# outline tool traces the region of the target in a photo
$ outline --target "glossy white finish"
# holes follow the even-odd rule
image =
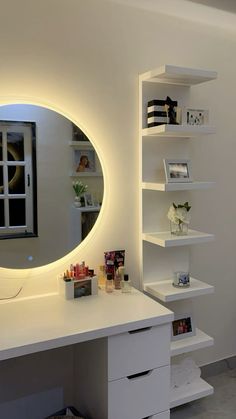
[[[190,280],[190,287],[185,288],[183,287],[174,287],[172,284],[174,279],[168,279],[161,281],[150,283],[144,284],[144,290],[164,302],[170,302],[203,295],[213,293],[214,291],[214,286],[208,284],[191,277]]]
[[[174,183],[156,182],[158,183],[152,182],[143,182],[142,185],[142,189],[147,190],[159,191],[164,192],[173,191],[194,190],[207,189],[213,186],[215,182],[205,182],[193,181],[195,182],[181,183]]]
[[[79,299],[67,301],[59,295],[8,303],[0,304],[0,328],[1,332],[0,349],[0,360],[81,342],[92,339],[121,333],[143,327],[155,326],[173,320],[173,313],[133,288],[132,294],[123,294],[117,291],[109,295],[102,291],[96,296],[90,296]]]
[[[162,366],[169,365],[170,361],[170,324],[160,326],[149,328],[151,329],[141,329],[137,330],[133,333],[127,332],[123,334],[112,336],[108,338],[108,379],[113,380],[143,371],[155,368]]]
[[[170,419],[170,411],[168,410],[163,412],[162,412],[158,414],[149,416],[148,418],[141,418],[144,419]]]
[[[109,419],[129,419],[146,418],[146,417],[169,409],[169,396],[170,392],[169,387],[169,365],[146,372],[147,374],[132,378],[131,377],[113,381],[108,383],[108,397],[110,402],[108,408],[108,415]]]
[[[202,379],[199,379],[192,383],[175,389],[171,391],[171,398],[170,407],[172,408],[191,401],[213,394],[214,390],[212,386],[211,386],[206,382]]]
[[[82,149],[80,148],[85,149],[92,149],[94,148],[90,142],[88,141],[89,142],[83,141],[70,141],[69,144],[72,147]]]
[[[179,137],[188,138],[200,136],[204,135],[213,134],[216,132],[215,128],[210,126],[203,126],[177,125],[165,124],[157,126],[156,126],[148,128],[143,128],[142,131],[142,135],[145,136],[149,136],[172,137]]]
[[[214,344],[214,339],[202,331],[200,329],[196,328],[196,335],[191,337],[187,337],[187,338],[171,342],[171,356],[176,356],[180,354],[186,353],[197,350],[203,348],[211,346]]]
[[[147,72],[141,75],[142,80],[145,81],[162,83],[182,85],[189,86],[194,85],[213,80],[217,78],[217,72],[215,71],[199,69],[195,69],[170,65],[164,65],[158,68]]]
[[[158,245],[162,247],[167,247],[180,246],[189,245],[207,242],[211,241],[215,238],[213,234],[204,233],[193,230],[189,230],[187,235],[181,236],[177,236],[170,233],[170,231],[165,232],[149,233],[143,233],[143,240],[147,241],[154,244]]]

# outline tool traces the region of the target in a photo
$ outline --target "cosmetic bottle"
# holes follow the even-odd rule
[[[111,273],[108,273],[107,276],[106,280],[106,284],[105,288],[107,293],[112,293],[113,291],[113,277]]]
[[[105,289],[106,279],[105,267],[104,265],[100,265],[99,267],[98,274],[98,285],[99,289],[103,290]]]
[[[114,287],[116,290],[120,290],[121,288],[121,276],[119,270],[119,268],[118,268],[115,273],[114,282]]]
[[[132,289],[130,279],[129,281],[129,276],[128,274],[124,274],[124,277],[122,281],[122,293],[130,293]]]

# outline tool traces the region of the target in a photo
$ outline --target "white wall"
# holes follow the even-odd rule
[[[234,197],[234,156],[236,151],[234,121],[235,97],[234,86],[235,81],[236,51],[235,36],[203,26],[158,14],[96,0],[38,0],[5,0],[1,2],[0,49],[1,62],[0,71],[0,101],[4,103],[16,99],[47,105],[64,113],[84,129],[96,144],[103,165],[105,177],[105,202],[99,225],[78,250],[66,258],[43,269],[27,272],[28,280],[25,284],[25,292],[41,292],[46,283],[49,291],[54,290],[54,276],[72,261],[85,259],[94,268],[103,260],[103,250],[126,248],[126,266],[135,284],[139,285],[138,224],[138,74],[165,63],[194,67],[214,69],[219,72],[219,78],[213,89],[202,87],[202,92],[216,119],[218,131],[217,135],[192,143],[193,165],[198,165],[198,172],[205,179],[216,179],[218,185],[210,192],[204,192],[191,196],[194,209],[193,222],[200,226],[203,231],[215,232],[217,238],[214,244],[205,245],[192,250],[192,270],[195,276],[216,286],[215,296],[198,298],[196,322],[217,339],[214,348],[197,353],[201,363],[208,362],[236,354],[236,343],[234,335],[235,315],[235,229],[234,222],[236,201]],[[2,277],[22,280],[26,274],[2,270]]]

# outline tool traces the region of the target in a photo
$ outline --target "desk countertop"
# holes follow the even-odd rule
[[[133,290],[132,294],[123,294],[119,291],[109,294],[100,291],[98,296],[92,296],[66,301],[61,295],[48,296],[26,300],[16,301],[0,305],[0,360],[6,359],[90,340],[113,335],[140,328],[163,324],[173,320],[173,313],[137,290]]]

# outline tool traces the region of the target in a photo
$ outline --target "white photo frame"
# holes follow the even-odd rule
[[[171,335],[171,340],[174,341],[187,338],[188,337],[195,336],[196,332],[194,323],[192,315],[189,313],[185,314],[181,314],[175,315],[175,318],[173,322],[172,320]]]
[[[203,109],[190,108],[184,107],[182,110],[182,115],[181,119],[182,125],[199,126],[205,126],[209,124],[209,110]]]
[[[83,195],[84,199],[84,203],[85,207],[92,207],[94,206],[94,202],[93,197],[91,193],[84,193]]]
[[[167,183],[186,183],[191,182],[193,181],[192,176],[191,166],[191,162],[190,160],[182,159],[164,159],[163,161],[164,165],[166,180]]]

